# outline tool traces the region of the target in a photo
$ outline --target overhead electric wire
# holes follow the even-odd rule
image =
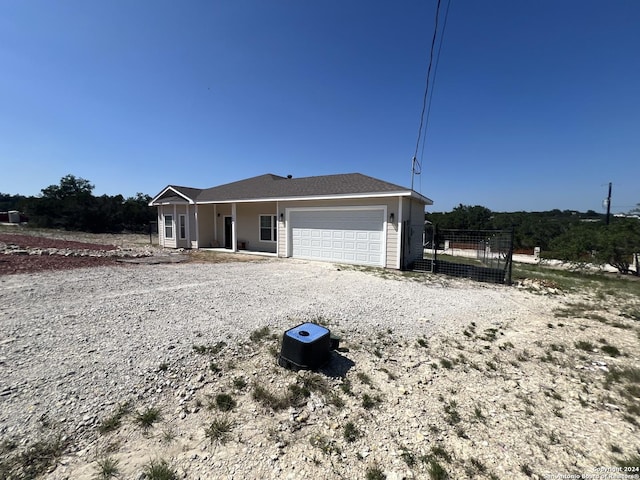
[[[422,109],[420,117],[420,121],[417,140],[414,154],[413,161],[417,161],[417,157],[423,130],[424,120],[428,97],[430,91],[429,88],[431,73],[434,57],[434,50],[437,37],[438,28],[439,14],[441,4],[441,0],[438,0],[436,10],[434,31],[433,33],[430,51],[430,55],[426,79],[426,84],[423,99]]]
[[[426,119],[424,127],[424,134],[422,137],[422,147],[421,151],[420,158],[424,158],[424,150],[426,142],[426,133],[428,129],[429,125],[430,114],[432,103],[432,99],[435,88],[440,55],[441,51],[447,24],[448,16],[451,0],[448,0],[446,8],[438,50],[436,58],[436,62],[434,67],[433,80],[432,82],[427,105]]]
[[[418,157],[418,152],[420,149],[420,159],[424,158],[424,152],[432,102],[440,56],[446,28],[451,0],[447,1],[442,28],[439,38],[438,49],[434,64],[434,52],[435,44],[438,40],[438,30],[441,4],[441,0],[438,0],[436,11],[434,30],[431,45],[428,69],[426,79],[425,92],[423,98],[423,102],[415,151],[412,160],[411,188],[414,189],[414,176],[422,174],[422,162]],[[420,177],[420,192],[422,189],[422,177]],[[422,141],[422,149],[419,148]],[[426,121],[425,118],[425,110],[426,112]]]

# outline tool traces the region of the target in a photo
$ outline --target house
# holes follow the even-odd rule
[[[299,178],[285,177],[267,174],[206,189],[201,189],[169,185],[153,198],[149,205],[158,208],[159,245],[168,248],[221,248],[235,252],[239,250],[268,253],[276,256],[376,266],[398,269],[406,268],[415,258],[422,258],[422,239],[425,205],[432,205],[431,200],[412,190],[358,173]]]

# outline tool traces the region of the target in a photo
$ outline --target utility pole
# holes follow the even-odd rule
[[[607,209],[606,216],[606,225],[609,225],[610,221],[610,214],[611,200],[612,184],[613,183],[609,182],[608,187],[608,194],[606,202]]]

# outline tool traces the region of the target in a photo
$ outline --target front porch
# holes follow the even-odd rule
[[[277,202],[234,203],[197,204],[197,248],[209,248],[223,251],[264,253],[276,255],[278,243],[278,233]]]

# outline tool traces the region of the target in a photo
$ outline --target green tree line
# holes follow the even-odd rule
[[[111,196],[107,195],[93,196],[94,185],[87,180],[71,175],[63,176],[59,183],[42,189],[40,195],[28,197],[18,195],[0,194],[0,211],[17,210],[27,215],[30,226],[100,233],[114,233],[126,231],[135,232],[147,232],[151,221],[155,220],[155,209],[148,206],[151,196],[139,193],[134,197],[125,198],[121,195]]]
[[[567,261],[602,264],[609,263],[623,273],[629,273],[630,269],[640,251],[640,219],[625,217],[611,217],[608,226],[606,222],[606,216],[591,210],[584,213],[567,210],[554,210],[542,212],[493,212],[484,206],[471,206],[459,205],[450,212],[440,213],[427,213],[425,218],[440,229],[487,230],[503,230],[514,229],[514,250],[531,250],[535,247],[540,247],[544,256]],[[628,213],[635,214],[640,213],[640,204]]]

